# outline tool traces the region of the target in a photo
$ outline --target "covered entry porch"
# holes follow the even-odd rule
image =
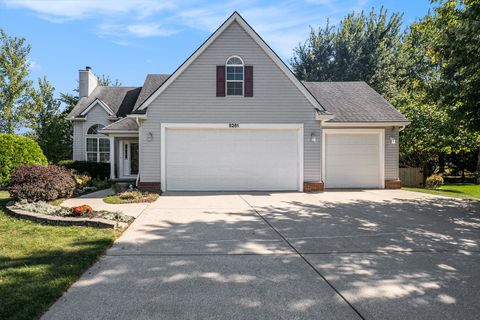
[[[134,119],[128,118],[124,118],[100,130],[101,132],[109,137],[111,151],[109,160],[110,164],[110,180],[131,181],[138,180],[139,172],[139,160],[140,156],[139,147],[139,142],[138,125]]]

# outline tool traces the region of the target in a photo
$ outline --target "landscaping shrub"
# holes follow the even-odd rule
[[[76,181],[77,187],[81,189],[89,185],[92,180],[92,178],[90,175],[86,174],[78,174],[74,172],[73,174]]]
[[[83,206],[72,207],[71,210],[73,214],[73,215],[77,216],[92,215],[93,213],[93,209],[91,206],[87,205],[81,205]]]
[[[62,160],[57,164],[67,169],[73,170],[80,174],[87,174],[94,179],[105,180],[110,178],[110,164],[108,163],[88,161],[63,160]]]
[[[438,174],[434,174],[432,175],[426,179],[426,188],[432,189],[436,189],[443,185],[444,180],[442,176]]]
[[[76,184],[72,174],[67,170],[61,167],[53,165],[46,166],[30,165],[25,165],[17,168],[11,175],[10,192],[11,196],[16,200],[27,200],[28,202],[45,201],[52,201],[59,198],[70,197],[72,194]]]
[[[48,162],[41,149],[35,141],[25,137],[12,134],[6,134],[0,133],[0,187],[6,187],[9,183],[11,173],[15,171],[19,166],[28,164],[47,165]]]
[[[59,206],[57,206],[41,201],[34,203],[30,203],[24,199],[19,202],[15,202],[15,207],[26,211],[43,214],[47,215],[60,216],[64,217],[69,215],[72,213],[70,211]]]
[[[90,185],[94,187],[98,190],[100,190],[108,188],[111,186],[109,182],[107,180],[103,180],[95,179],[91,181]]]

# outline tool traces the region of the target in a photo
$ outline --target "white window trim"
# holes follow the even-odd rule
[[[91,153],[96,153],[97,155],[97,161],[95,162],[102,162],[104,161],[100,161],[100,154],[104,154],[108,153],[109,155],[108,161],[104,162],[106,163],[110,163],[111,159],[111,151],[112,153],[111,146],[111,142],[108,136],[106,136],[102,134],[88,134],[89,129],[94,126],[99,124],[95,124],[87,128],[87,132],[85,135],[85,160],[88,161],[88,154]],[[88,146],[87,139],[96,139],[97,143],[97,151],[95,152],[88,151]],[[99,143],[100,139],[104,139],[109,140],[109,150],[108,152],[100,151],[100,147]]]
[[[328,188],[327,182],[325,181],[326,165],[326,134],[350,134],[354,133],[361,134],[377,134],[379,137],[379,159],[380,163],[379,188],[384,190],[385,184],[385,128],[372,129],[360,128],[356,129],[350,128],[346,128],[344,129],[322,129],[322,163],[321,174],[322,180],[325,184],[325,188]]]
[[[245,78],[244,80],[245,74],[245,65],[243,60],[240,56],[234,55],[235,56],[231,56],[226,60],[225,65],[225,96],[236,97],[243,97],[244,95],[244,84]],[[242,67],[242,80],[228,80],[228,67]],[[242,94],[240,95],[229,95],[228,92],[228,83],[230,82],[241,82],[242,84]],[[228,64],[228,61],[233,58],[237,58],[243,63],[241,64]]]
[[[298,174],[297,188],[299,192],[303,192],[304,172],[304,124],[299,124],[294,123],[292,124],[247,124],[241,123],[239,128],[231,128],[229,123],[161,123],[161,139],[160,137],[161,150],[160,160],[161,164],[161,188],[162,192],[167,192],[166,177],[166,137],[167,129],[214,129],[237,130],[285,130],[298,130],[298,142],[297,144],[298,160],[297,166]]]

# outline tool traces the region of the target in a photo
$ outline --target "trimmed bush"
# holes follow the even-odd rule
[[[46,166],[30,165],[25,165],[17,168],[11,175],[10,194],[15,200],[25,200],[29,202],[44,201],[52,201],[61,198],[66,198],[71,196],[74,190],[76,183],[71,172],[61,167],[53,165]]]
[[[57,164],[67,169],[73,170],[80,174],[87,174],[94,179],[106,180],[110,178],[110,164],[108,163],[88,161],[63,160],[62,160]]]
[[[434,174],[432,175],[426,179],[426,188],[431,189],[436,189],[443,185],[444,181],[443,177],[440,175],[438,174]]]
[[[4,187],[8,185],[10,180],[10,176],[19,166],[28,164],[47,165],[47,160],[38,144],[34,141],[25,137],[12,134],[6,134],[0,133],[0,187]]]

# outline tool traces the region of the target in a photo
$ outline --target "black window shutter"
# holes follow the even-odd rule
[[[216,96],[219,97],[225,97],[225,66],[217,66],[216,69]]]
[[[245,66],[244,69],[244,79],[245,83],[244,96],[247,97],[253,97],[253,66]]]

